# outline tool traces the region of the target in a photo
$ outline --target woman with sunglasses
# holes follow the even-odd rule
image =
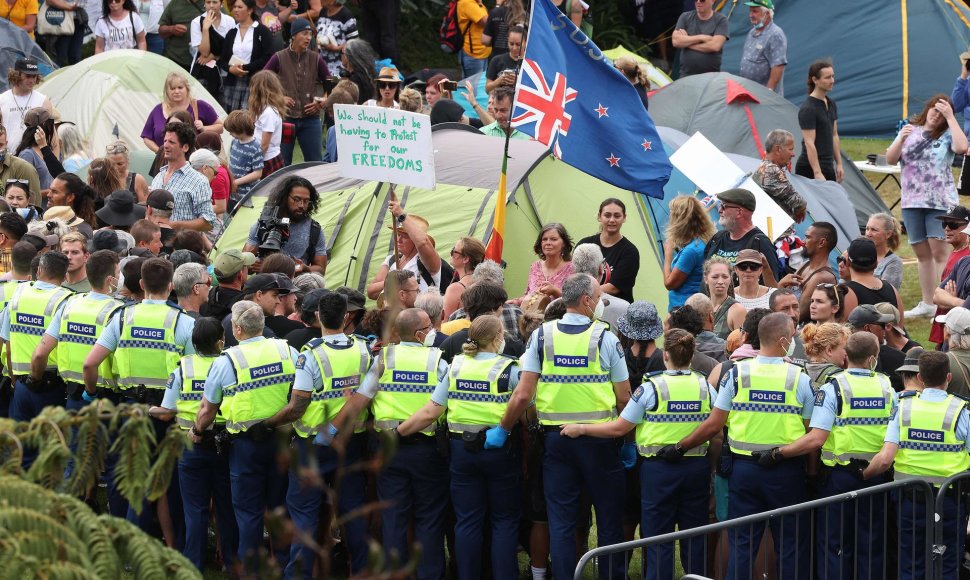
[[[810,318],[813,323],[820,324],[830,322],[838,322],[843,318],[841,309],[842,299],[841,288],[834,284],[826,283],[817,285],[812,294],[809,308]]]
[[[957,262],[963,258],[970,255],[970,236],[967,232],[970,221],[970,210],[960,205],[955,205],[947,213],[939,218],[942,223],[945,240],[952,248],[941,275],[941,281],[946,281],[950,276]],[[936,308],[929,336],[930,341],[939,344],[944,343],[943,324],[936,321],[936,317],[946,314],[951,308],[945,299],[943,304],[937,304],[936,295],[937,287],[934,291],[934,303]]]
[[[898,221],[891,215],[887,213],[879,213],[871,216],[866,225],[865,234],[876,246],[878,261],[874,275],[889,283],[897,289],[901,289],[903,270],[902,259],[894,253],[900,243],[901,230]]]
[[[734,291],[736,300],[748,311],[758,308],[769,308],[769,299],[775,288],[760,285],[760,278],[762,273],[764,258],[760,251],[752,249],[743,249],[738,253],[735,263],[735,271],[739,283]]]
[[[127,145],[124,141],[118,140],[108,145],[106,149],[106,155],[105,159],[109,162],[114,171],[117,178],[122,181],[126,189],[135,193],[139,203],[144,203],[147,199],[149,192],[149,186],[144,176],[129,170],[129,149]]]
[[[383,67],[374,82],[375,92],[376,98],[369,100],[363,104],[370,106],[376,106],[386,108],[400,109],[399,99],[401,90],[401,82],[400,75],[397,69],[392,67]]]
[[[450,258],[451,265],[454,270],[454,282],[447,287],[444,296],[444,304],[443,317],[446,321],[454,311],[461,307],[461,297],[466,288],[473,283],[472,275],[476,267],[485,259],[485,247],[481,241],[472,237],[461,237],[455,244],[451,251]]]
[[[809,323],[801,331],[801,335],[809,361],[805,366],[814,387],[818,389],[827,382],[831,376],[843,370],[847,364],[845,348],[851,332],[847,326],[832,321],[822,323]]]
[[[703,284],[701,290],[710,297],[712,303],[714,321],[713,332],[724,340],[735,329],[741,328],[746,314],[746,309],[735,300],[733,283],[731,275],[732,266],[724,257],[714,255],[706,260],[703,267]]]

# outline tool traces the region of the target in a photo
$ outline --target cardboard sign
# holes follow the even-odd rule
[[[774,241],[794,224],[794,220],[762,189],[723,153],[698,131],[670,157],[671,163],[701,190],[710,195],[734,188],[742,188],[752,192],[756,199],[756,208],[752,218],[753,224]]]
[[[430,116],[387,108],[352,105],[334,105],[335,126],[340,174],[346,177],[381,181],[430,189],[435,189],[435,175]]]

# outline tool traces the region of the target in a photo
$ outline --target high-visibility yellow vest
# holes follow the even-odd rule
[[[821,455],[823,463],[828,466],[845,465],[852,459],[862,459],[868,461],[881,449],[893,407],[894,393],[889,380],[884,374],[871,372],[868,377],[848,372],[840,372],[832,377],[842,402],[841,408],[836,417],[831,431],[822,449]]]
[[[394,429],[421,408],[428,400],[438,383],[438,368],[442,353],[438,348],[412,345],[397,344],[387,346],[382,349],[383,373],[379,380],[379,390],[371,404],[377,431]],[[420,432],[428,435],[434,435],[434,426],[429,426]]]
[[[728,441],[733,452],[742,455],[751,455],[753,451],[766,450],[792,443],[806,432],[801,414],[802,410],[797,398],[797,387],[802,368],[789,363],[763,364],[751,359],[738,362],[735,367],[736,379],[736,393],[728,419]]]
[[[311,397],[311,401],[303,416],[294,423],[294,430],[300,436],[305,438],[314,436],[324,428],[341,410],[349,397],[360,384],[368,369],[371,360],[366,340],[349,336],[350,343],[347,347],[336,348],[321,338],[316,339],[305,345],[302,351],[304,355],[313,357],[321,374],[321,385],[316,385]],[[360,425],[366,417],[366,408],[358,418],[357,424]]]
[[[967,408],[967,401],[949,393],[945,399],[938,401],[929,401],[918,395],[900,399],[898,412],[900,417],[899,448],[895,458],[895,479],[919,478],[939,486],[951,476],[970,469],[970,458],[964,441],[957,438],[955,432],[958,418]]]
[[[0,310],[6,307],[16,289],[20,284],[29,283],[29,281],[21,280],[10,280],[5,282],[0,282]],[[6,342],[2,341],[0,345],[0,366],[6,366],[6,352],[8,347]]]
[[[43,289],[36,286],[36,282],[17,285],[8,305],[10,325],[9,330],[12,371],[15,375],[26,375],[31,373],[31,360],[41,341],[43,333],[48,327],[59,305],[72,294],[71,290],[61,287],[56,287]],[[56,347],[48,360],[55,360]],[[49,365],[52,371],[55,365]]]
[[[274,415],[287,404],[290,389],[295,377],[295,367],[291,357],[288,344],[282,339],[271,338],[240,344],[230,348],[223,354],[231,360],[236,376],[236,384],[223,387],[222,413],[226,420],[226,428],[231,433],[245,432],[250,427]]]
[[[201,406],[206,378],[212,365],[218,357],[194,354],[183,357],[179,362],[179,367],[182,381],[178,399],[176,420],[178,425],[185,430],[191,429],[194,425],[197,414]],[[224,424],[225,420],[221,405],[215,417],[214,424]]]
[[[637,426],[636,433],[637,448],[640,454],[646,457],[653,457],[665,446],[675,444],[688,435],[710,415],[711,405],[709,386],[704,376],[692,371],[683,374],[673,374],[663,373],[645,378],[643,388],[652,388],[656,391],[657,403],[656,410],[646,411],[642,422]],[[701,445],[686,451],[685,456],[704,456],[708,448],[708,441]]]
[[[573,423],[597,423],[611,421],[616,415],[616,399],[608,369],[602,367],[599,352],[600,341],[607,328],[603,323],[594,322],[583,332],[576,334],[568,334],[559,330],[557,321],[544,323],[541,329],[543,336],[543,357],[540,376],[538,381],[535,401],[539,422],[544,425],[555,425]]]
[[[83,366],[85,358],[95,344],[113,314],[124,304],[120,301],[112,298],[98,300],[92,299],[87,293],[71,296],[66,302],[61,314],[58,346],[56,350],[56,360],[52,355],[50,359],[55,360],[59,374],[65,380],[83,384]],[[97,383],[98,387],[115,388],[117,384],[112,363],[113,357],[109,356],[99,366]]]
[[[478,432],[499,424],[505,412],[511,393],[507,374],[512,366],[517,364],[516,360],[501,356],[480,359],[463,355],[455,355],[449,371],[449,384],[447,418],[448,429],[452,432]],[[506,380],[500,381],[502,375],[506,375]]]
[[[114,356],[119,388],[126,389],[141,386],[156,389],[166,388],[168,376],[175,369],[184,353],[184,348],[176,343],[175,330],[179,317],[182,313],[181,308],[165,303],[140,303],[123,307],[119,314],[121,325],[120,338]]]

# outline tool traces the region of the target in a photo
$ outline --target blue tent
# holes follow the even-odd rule
[[[48,56],[24,31],[7,20],[0,18],[0,92],[8,91],[7,70],[14,68],[15,61],[26,56],[30,56],[37,60],[42,77],[57,69],[57,67]]]
[[[776,0],[775,21],[785,32],[788,39],[788,63],[785,73],[785,98],[799,105],[806,98],[805,80],[809,63],[820,58],[831,58],[835,66],[836,82],[832,95],[839,105],[839,131],[842,136],[892,136],[899,120],[919,112],[926,99],[937,93],[950,93],[960,65],[958,56],[970,43],[970,11],[961,0],[883,0],[876,3],[840,0]],[[730,20],[730,40],[725,44],[722,71],[738,74],[744,40],[751,27],[744,2],[737,2]],[[720,13],[728,15],[732,2],[719,0]]]

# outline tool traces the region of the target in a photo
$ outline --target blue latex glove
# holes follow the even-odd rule
[[[500,449],[505,445],[511,432],[504,430],[500,425],[486,430],[486,440],[484,446],[485,449]]]
[[[625,442],[621,448],[619,454],[623,467],[628,470],[635,467],[637,460],[637,452],[635,443]]]
[[[329,446],[338,432],[338,430],[332,423],[328,423],[327,427],[316,435],[313,441],[315,445],[324,446]]]
[[[90,403],[95,401],[98,399],[97,394],[93,395],[90,395],[86,390],[82,389],[82,400],[83,400]]]

